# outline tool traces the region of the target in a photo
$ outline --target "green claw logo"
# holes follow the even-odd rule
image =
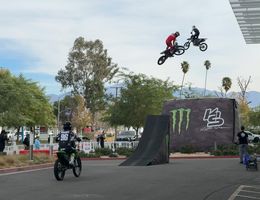
[[[173,131],[174,132],[175,132],[176,120],[177,122],[176,117],[178,112],[179,114],[178,129],[178,133],[181,134],[181,129],[184,117],[185,119],[186,117],[186,130],[188,129],[190,120],[190,115],[191,109],[178,108],[180,109],[176,109],[169,111],[172,113]]]

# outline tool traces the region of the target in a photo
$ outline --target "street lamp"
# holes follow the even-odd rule
[[[59,124],[60,118],[59,120],[60,116],[60,98],[62,97],[59,97],[58,102],[58,107],[57,120],[57,127],[59,133]]]

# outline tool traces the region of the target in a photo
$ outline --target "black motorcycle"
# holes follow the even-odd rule
[[[175,55],[182,55],[185,51],[185,50],[184,46],[181,46],[176,43],[175,46],[174,50],[170,49],[168,49],[160,53],[161,54],[165,54],[159,58],[158,61],[157,60],[158,65],[162,65],[169,57],[173,57]]]
[[[73,164],[70,163],[70,156],[69,154],[65,152],[65,149],[60,149],[57,153],[57,157],[59,158],[55,161],[54,168],[54,174],[55,178],[59,181],[61,181],[63,180],[65,175],[65,171],[71,168],[75,177],[79,177],[81,173],[82,167],[81,159],[80,159],[79,155],[78,150],[73,154],[75,155],[74,157]]]
[[[208,46],[205,42],[207,38],[201,38],[193,39],[192,35],[191,37],[186,40],[188,40],[184,45],[185,50],[187,50],[190,46],[190,45],[192,42],[194,46],[198,46],[201,51],[206,51],[208,47]]]

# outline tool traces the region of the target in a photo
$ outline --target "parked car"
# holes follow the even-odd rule
[[[117,136],[116,141],[134,141],[138,139],[136,136],[136,132],[134,131],[124,131],[120,132]]]
[[[244,131],[248,134],[248,138],[249,142],[258,143],[260,140],[260,135],[255,134],[249,131]]]

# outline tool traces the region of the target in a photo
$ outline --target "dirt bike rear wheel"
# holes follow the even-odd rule
[[[63,166],[62,165],[62,164],[59,159],[55,161],[54,168],[54,175],[56,179],[56,180],[61,181],[64,179],[65,174],[65,170]]]
[[[184,54],[185,50],[185,47],[181,46],[178,46],[177,50],[173,53],[176,55],[180,55]]]
[[[75,177],[79,177],[81,173],[82,167],[82,165],[80,157],[76,157],[78,158],[75,158],[75,163],[74,161],[75,166],[73,168],[73,173]]]
[[[166,60],[168,58],[164,55],[160,57],[157,62],[158,65],[162,65]]]
[[[199,45],[199,49],[202,51],[206,51],[208,47],[206,43],[200,43]]]
[[[190,46],[190,42],[186,42],[184,45],[185,50],[187,50]]]

